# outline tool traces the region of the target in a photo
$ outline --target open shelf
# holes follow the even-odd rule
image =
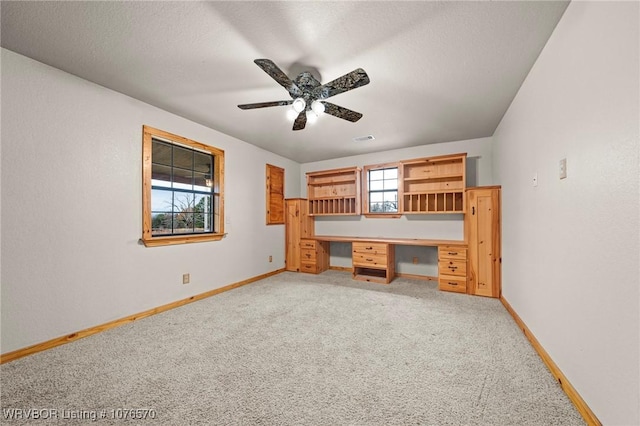
[[[466,183],[465,171],[466,167],[466,153],[417,159],[401,162],[403,175],[402,182],[402,214],[445,213],[464,213],[465,209],[464,202],[464,194]]]
[[[392,277],[389,276],[390,271],[386,269],[382,269],[361,267],[353,267],[353,279],[358,280],[370,282],[374,282],[387,284],[391,281]]]
[[[309,215],[335,215],[356,214],[358,204],[355,197],[346,197],[344,198],[330,198],[309,200]]]
[[[360,183],[361,169],[357,167],[337,169],[307,173],[307,188],[309,204],[309,214],[313,216],[328,215],[359,215],[361,211],[360,202]]]
[[[404,193],[404,214],[421,213],[464,213],[464,196],[462,192],[441,192],[437,193]]]

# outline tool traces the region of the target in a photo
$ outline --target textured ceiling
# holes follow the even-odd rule
[[[1,46],[294,160],[307,162],[410,146],[491,136],[569,2],[540,1],[488,2],[403,2],[397,1],[365,2],[43,2],[1,1]],[[252,62],[258,58],[270,58],[291,78],[309,69],[323,84],[355,69],[364,68],[372,83],[331,98],[332,103],[363,113],[363,119],[353,123],[324,114],[314,124],[294,133],[286,106],[240,111],[238,104],[291,99],[286,91]],[[356,142],[353,138],[373,134],[376,140]]]

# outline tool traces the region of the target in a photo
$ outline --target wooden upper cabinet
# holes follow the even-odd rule
[[[466,153],[456,154],[423,158],[401,161],[402,184],[399,189],[401,193],[399,197],[401,201],[401,210],[403,214],[448,213],[465,213],[465,200],[464,193],[466,185]]]
[[[357,215],[361,214],[361,169],[357,167],[346,168],[307,173],[307,194],[309,202],[309,214],[312,216],[329,215]]]
[[[266,166],[266,225],[277,224],[284,224],[285,222],[284,184],[284,177],[285,169],[268,164]]]

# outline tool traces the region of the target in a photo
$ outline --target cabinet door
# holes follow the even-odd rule
[[[266,225],[277,224],[285,224],[285,215],[284,208],[285,204],[284,199],[284,177],[285,169],[268,164],[266,166]]]
[[[500,188],[478,188],[467,190],[467,212],[466,216],[469,263],[469,291],[473,294],[491,297],[500,297],[500,264],[501,260],[500,245]]]
[[[300,249],[301,227],[302,223],[300,219],[301,212],[300,208],[302,200],[293,199],[285,201],[286,212],[285,233],[286,244],[285,249],[286,251],[285,256],[286,270],[291,271],[300,271]]]

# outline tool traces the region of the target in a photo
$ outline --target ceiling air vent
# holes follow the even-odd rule
[[[368,141],[373,140],[376,138],[372,135],[368,135],[366,136],[365,136],[353,138],[354,141],[357,142]]]

